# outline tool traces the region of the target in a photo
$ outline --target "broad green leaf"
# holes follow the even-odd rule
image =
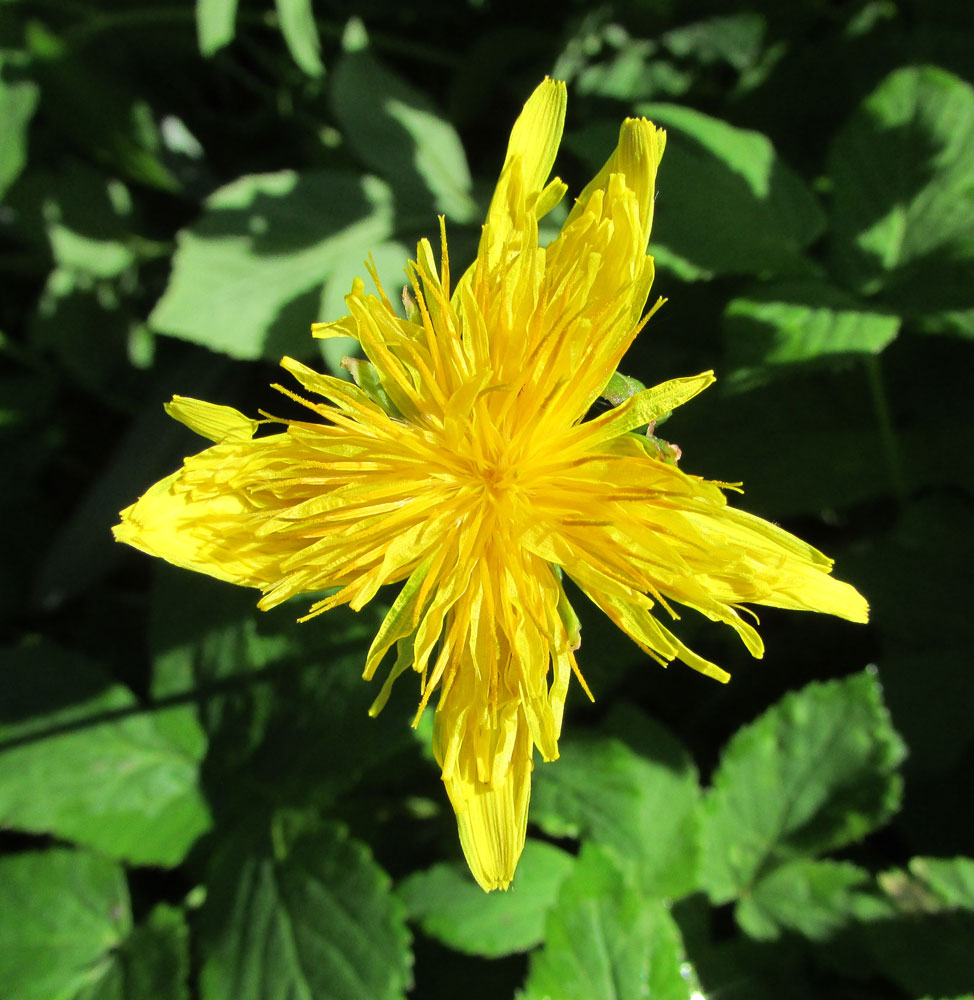
[[[156,698],[190,695],[210,740],[207,767],[213,795],[224,810],[251,812],[262,803],[316,802],[334,804],[372,769],[380,769],[387,781],[390,763],[401,770],[419,764],[408,723],[418,700],[417,688],[403,677],[389,705],[377,719],[367,713],[379,687],[362,679],[367,650],[382,615],[382,607],[372,606],[358,614],[342,608],[303,624],[295,621],[304,609],[300,601],[265,613],[257,610],[254,592],[159,564],[150,631]]]
[[[696,770],[683,747],[662,726],[633,709],[626,709],[615,716],[615,723],[626,737],[639,732],[638,752],[627,742],[613,737],[564,737],[561,743],[561,757],[555,764],[540,766],[535,770],[530,819],[551,836],[590,839],[607,850],[624,871],[631,872],[642,890],[651,895],[679,896],[695,888],[699,848],[697,806],[699,791]]]
[[[556,905],[549,911],[543,948],[533,956],[521,1000],[646,1000],[691,1000],[694,990],[691,975],[684,976],[685,965],[681,935],[664,902],[644,899],[629,883],[607,855],[589,844],[585,845],[571,875],[562,884]]]
[[[687,278],[702,278],[726,274],[749,274],[785,277],[808,274],[812,268],[802,252],[824,229],[824,214],[802,180],[780,160],[770,140],[762,134],[742,129],[690,109],[667,104],[640,105],[636,110],[667,129],[666,151],[660,166],[654,226],[650,247],[659,262]]]
[[[543,941],[545,917],[555,902],[559,888],[572,869],[574,861],[567,853],[542,841],[527,839],[511,889],[506,892],[485,893],[473,882],[465,865],[441,863],[407,878],[399,888],[399,896],[406,905],[410,918],[418,922],[426,934],[461,952],[492,958],[530,949]]]
[[[128,689],[111,681],[83,658],[46,644],[0,651],[0,671],[5,679],[5,696],[0,707],[0,819],[11,829],[50,834],[95,848],[109,856],[139,864],[174,865],[181,861],[195,840],[209,825],[209,811],[198,786],[198,762],[184,747],[174,745],[160,731],[153,716],[142,708]]]
[[[796,932],[813,941],[827,940],[854,920],[875,919],[890,915],[891,908],[876,891],[873,878],[868,871],[850,863],[825,860],[798,859],[774,870],[754,886],[750,893],[739,901],[736,910],[737,921],[748,935],[759,940],[777,940],[785,930]]]
[[[170,284],[149,318],[154,329],[238,358],[278,360],[284,354],[308,355],[314,345],[308,327],[315,321],[323,285],[335,267],[350,258],[361,261],[391,234],[393,209],[390,190],[377,178],[324,170],[300,174],[293,171],[244,176],[214,193],[206,202],[200,221],[179,234]]]
[[[289,998],[304,1000],[393,1000],[404,996],[410,977],[411,954],[403,907],[391,890],[390,880],[364,847],[336,825],[327,825],[291,834],[278,822],[272,840],[243,833],[225,839],[211,869],[202,921],[200,993],[202,1000],[271,1000]]]
[[[320,41],[313,11],[312,0],[274,0],[282,33],[289,50],[297,65],[309,75],[315,77],[322,75],[324,68],[320,56]]]
[[[753,723],[737,731],[725,748],[703,807],[703,885],[714,902],[724,902],[752,890],[756,883],[782,864],[852,843],[883,824],[898,808],[902,784],[896,771],[906,752],[882,702],[879,682],[865,671],[837,681],[810,684],[800,691],[788,695]]]
[[[424,227],[431,209],[445,214],[451,222],[469,222],[476,214],[476,205],[471,196],[472,182],[463,146],[454,127],[439,114],[425,94],[415,89],[376,58],[368,47],[360,25],[353,20],[346,32],[345,49],[332,75],[331,102],[334,112],[351,147],[368,167],[386,178],[400,201],[423,213]]]
[[[48,851],[19,853],[0,858],[0,974],[4,1000],[81,1000],[92,996],[105,977],[113,975],[113,951],[122,945],[131,927],[129,897],[123,871],[116,863],[98,855],[56,847]],[[151,1000],[171,1000],[163,995]],[[143,1000],[134,994],[129,1000]]]
[[[732,300],[725,311],[724,326],[728,361],[735,369],[729,378],[739,387],[797,367],[833,362],[840,357],[878,354],[896,338],[900,325],[898,316],[877,311],[845,292],[819,280],[761,285],[745,296]]]
[[[27,135],[29,126],[38,102],[39,87],[30,80],[5,80],[0,76],[0,200],[20,175],[27,161]]]
[[[851,286],[906,314],[924,330],[974,335],[974,297],[969,276],[974,265],[974,177],[969,166],[974,159],[974,87],[938,67],[901,68],[884,79],[837,134],[828,159],[833,183],[833,253],[836,274]]]
[[[234,39],[238,0],[196,0],[196,22],[198,42],[201,54],[210,57]]]
[[[78,996],[78,1000],[189,1000],[188,978],[189,974],[188,929],[181,910],[160,903],[152,912],[144,924],[137,926],[114,952],[114,960],[105,970],[101,978]]]

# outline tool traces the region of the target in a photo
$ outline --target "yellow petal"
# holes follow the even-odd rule
[[[504,257],[506,248],[520,249],[518,237],[526,234],[536,242],[536,224],[538,217],[551,209],[565,189],[559,182],[545,189],[561,140],[567,103],[567,91],[564,83],[546,78],[535,90],[525,105],[512,130],[504,163],[486,218],[478,256],[491,268]]]
[[[251,439],[259,426],[259,421],[248,418],[238,410],[230,407],[176,395],[169,404],[164,407],[168,415],[185,425],[198,434],[215,442],[232,441],[243,441]]]
[[[447,744],[456,728],[468,722],[468,712],[438,705],[434,734],[434,752],[443,769],[443,782],[456,815],[461,847],[474,878],[485,891],[509,888],[525,842],[533,763],[528,728],[517,709],[500,724],[510,738],[495,738],[503,747],[502,760],[494,763],[491,772],[484,774],[484,762],[476,752],[474,738],[469,736],[462,741],[457,752],[451,754]]]

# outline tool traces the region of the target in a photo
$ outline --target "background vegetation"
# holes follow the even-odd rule
[[[974,7],[945,1],[838,0],[560,3],[558,20],[505,0],[431,0],[427,3],[189,0],[6,0],[0,4],[0,469],[0,622],[0,991],[7,1000],[385,1000],[405,996],[573,1000],[956,997],[974,986],[972,819],[972,363],[974,351]],[[769,654],[758,664],[717,627],[684,618],[682,638],[735,673],[725,688],[676,665],[663,672],[596,615],[585,616],[581,660],[597,702],[571,695],[560,763],[537,769],[529,841],[513,891],[485,897],[468,876],[424,731],[407,728],[416,696],[403,681],[379,721],[365,717],[373,692],[358,677],[380,609],[297,624],[298,606],[258,615],[253,594],[174,570],[111,543],[115,513],[200,443],[161,412],[172,392],[282,413],[273,364],[286,352],[334,369],[348,346],[311,341],[308,323],[333,317],[368,251],[393,289],[410,248],[447,213],[455,271],[469,261],[515,113],[545,72],[569,81],[568,135],[557,169],[576,194],[611,148],[622,116],[646,113],[669,128],[653,240],[665,305],[627,359],[625,371],[649,383],[714,367],[721,382],[665,426],[689,471],[747,486],[742,504],[818,543],[873,603],[871,627],[772,611],[761,614]]]

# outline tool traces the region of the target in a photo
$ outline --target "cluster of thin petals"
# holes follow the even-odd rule
[[[549,176],[562,133],[565,85],[546,79],[532,95],[514,127],[475,261],[453,285],[443,222],[440,253],[421,240],[401,307],[394,306],[373,273],[373,292],[356,280],[342,321],[314,326],[316,337],[355,336],[367,360],[355,366],[358,384],[318,373],[290,358],[281,362],[297,386],[279,389],[306,408],[305,420],[257,421],[226,407],[176,396],[168,412],[214,443],[124,511],[115,537],[178,565],[261,591],[264,610],[305,593],[328,592],[306,611],[309,618],[343,604],[359,611],[386,587],[399,587],[365,661],[365,678],[386,670],[372,711],[381,710],[393,681],[409,670],[418,675],[419,712],[435,704],[434,748],[471,871],[485,890],[509,885],[524,843],[535,749],[543,760],[555,759],[569,680],[578,677],[579,625],[565,590],[566,577],[657,662],[679,661],[722,681],[728,675],[683,645],[673,625],[685,608],[732,627],[755,657],[763,648],[746,605],[815,610],[863,622],[868,608],[855,589],[830,577],[831,560],[784,530],[728,505],[721,485],[688,474],[642,430],[711,384],[710,371],[640,391],[591,420],[587,416],[644,323],[654,271],[647,249],[664,134],[646,119],[627,119],[609,161],[574,203],[557,239],[539,247],[537,222],[562,199],[566,186]]]

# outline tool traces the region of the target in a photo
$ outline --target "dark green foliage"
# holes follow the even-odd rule
[[[757,0],[733,11],[712,0],[566,3],[557,18],[509,0],[436,0],[421,6],[366,0],[349,13],[322,0],[81,1],[0,3],[0,519],[0,992],[5,1000],[392,1000],[397,997],[781,1000],[963,1000],[974,982],[972,646],[974,451],[974,16],[965,4]],[[366,713],[378,689],[359,677],[382,607],[295,623],[306,602],[259,614],[253,593],[158,565],[110,540],[116,512],[200,445],[160,409],[173,392],[290,416],[290,404],[268,388],[285,352],[338,374],[354,342],[311,340],[307,324],[344,315],[344,297],[370,252],[390,299],[397,299],[407,256],[446,214],[454,277],[470,262],[515,113],[546,72],[569,81],[569,119],[558,171],[576,194],[609,154],[623,116],[646,113],[668,129],[652,244],[664,306],[640,336],[622,371],[647,385],[713,368],[719,385],[673,415],[662,434],[682,448],[685,471],[747,487],[739,503],[819,544],[873,605],[869,628],[777,611],[761,614],[767,657],[757,664],[714,624],[683,615],[680,637],[735,674],[724,688],[676,665],[663,672],[575,595],[584,635],[579,662],[598,700],[570,697],[559,762],[537,766],[528,845],[511,893],[484,896],[468,876],[429,746],[431,713],[411,732],[416,686],[403,677],[378,720]]]

